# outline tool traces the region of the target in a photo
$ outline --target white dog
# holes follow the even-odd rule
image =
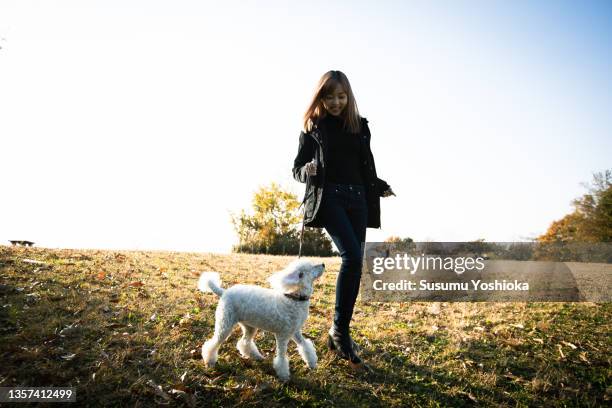
[[[222,289],[218,272],[204,272],[199,279],[198,288],[205,292],[213,292],[220,297],[216,312],[215,332],[212,338],[202,345],[202,356],[208,368],[214,366],[217,360],[219,347],[230,335],[234,326],[238,323],[244,334],[237,344],[237,348],[243,357],[259,360],[264,359],[253,340],[258,329],[274,333],[276,340],[276,355],[273,362],[273,366],[279,379],[286,381],[290,376],[289,363],[286,353],[289,340],[293,340],[297,344],[298,352],[309,368],[314,369],[317,363],[316,351],[311,341],[302,335],[301,329],[308,315],[309,299],[313,291],[313,282],[323,274],[324,264],[314,265],[307,260],[299,259],[294,261],[283,270],[272,275],[268,279],[273,289],[250,285],[236,285],[226,290]]]

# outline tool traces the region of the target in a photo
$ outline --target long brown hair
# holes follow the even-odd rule
[[[325,96],[332,93],[340,84],[347,96],[347,104],[340,115],[344,120],[344,128],[353,133],[359,133],[361,129],[361,120],[353,92],[348,79],[345,74],[340,71],[331,70],[325,73],[320,79],[310,104],[303,117],[303,126],[305,131],[308,132],[312,130],[314,124],[327,115],[327,112],[322,101]]]

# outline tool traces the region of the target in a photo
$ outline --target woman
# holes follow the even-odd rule
[[[350,337],[349,328],[355,302],[359,291],[362,262],[362,245],[365,241],[367,227],[380,229],[380,197],[395,195],[388,184],[377,177],[373,156],[370,147],[370,133],[366,119],[360,116],[350,84],[345,74],[339,71],[329,71],[322,76],[314,96],[304,116],[304,130],[300,133],[298,153],[293,166],[293,175],[296,180],[306,183],[304,226],[325,228],[339,250],[342,262],[337,281],[334,320],[328,336],[328,347],[335,351],[355,368],[366,367],[357,353],[357,347]]]

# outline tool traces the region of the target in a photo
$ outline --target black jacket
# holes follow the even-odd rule
[[[320,228],[324,226],[320,216],[318,216],[325,180],[327,149],[328,145],[325,130],[315,124],[310,132],[301,132],[299,138],[299,145],[298,152],[293,165],[293,178],[300,182],[307,183],[304,202],[305,212],[304,226]],[[370,140],[371,136],[367,119],[362,118],[361,129],[359,136],[361,143],[361,170],[364,180],[368,213],[367,227],[374,228],[380,228],[380,196],[390,187],[385,181],[377,177],[374,160],[370,147]],[[309,162],[314,158],[317,164],[317,174],[308,180],[305,170],[305,164]]]

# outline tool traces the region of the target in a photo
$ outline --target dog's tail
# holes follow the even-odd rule
[[[204,292],[213,292],[220,297],[224,292],[224,290],[221,286],[220,275],[216,272],[203,272],[200,277],[198,284],[199,289]]]

